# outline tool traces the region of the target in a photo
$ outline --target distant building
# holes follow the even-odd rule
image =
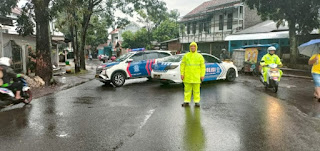
[[[12,58],[13,62],[13,68],[17,71],[25,73],[27,72],[27,69],[28,59],[27,59],[30,52],[35,52],[36,42],[36,37],[34,36],[19,36],[18,32],[16,31],[17,25],[17,20],[19,15],[21,15],[22,11],[20,8],[14,8],[10,14],[6,16],[0,16],[0,57],[4,56]],[[54,28],[53,23],[50,23],[51,31],[52,42],[53,48],[57,48],[56,52],[52,53],[52,63],[58,65],[59,58],[58,57],[58,46],[57,46],[59,43],[64,41],[64,36],[62,33],[54,31]],[[31,18],[29,19],[33,21]],[[34,31],[36,31],[35,28]],[[22,55],[25,54],[25,56]]]
[[[114,55],[118,56],[124,52],[121,51],[123,51],[121,47],[121,45],[123,41],[122,34],[126,31],[130,31],[134,33],[141,29],[141,27],[137,24],[133,22],[131,22],[131,23],[127,25],[123,28],[118,28],[110,32],[112,45],[113,52],[113,56]]]
[[[243,30],[259,23],[262,21],[258,15],[256,10],[252,10],[240,0],[212,0],[203,3],[194,9],[186,15],[179,21],[180,25],[180,37],[179,39],[183,50],[188,50],[189,44],[193,41],[198,43],[199,50],[212,54],[216,55],[220,54],[222,48],[228,49],[228,42],[225,41],[225,38],[229,35]]]
[[[173,39],[161,42],[161,49],[164,50],[169,50],[176,53],[180,53],[181,51],[181,44],[179,40],[179,38],[174,38],[176,39]]]

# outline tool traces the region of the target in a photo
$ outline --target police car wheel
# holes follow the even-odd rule
[[[125,77],[123,73],[119,72],[118,72],[113,75],[111,80],[113,84],[117,87],[118,87],[122,86],[125,82]]]
[[[171,83],[164,81],[159,82],[163,85],[165,85],[165,86],[170,84]]]
[[[234,81],[236,77],[236,73],[235,69],[232,68],[227,71],[226,79],[227,81],[232,82]]]

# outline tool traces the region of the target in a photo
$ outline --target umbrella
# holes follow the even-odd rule
[[[303,44],[298,47],[300,54],[302,54],[310,57],[315,54],[320,53],[320,39],[315,39],[313,40],[312,40],[308,42]]]

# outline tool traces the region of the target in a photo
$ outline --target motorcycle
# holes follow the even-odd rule
[[[23,102],[25,104],[29,104],[31,102],[32,98],[32,94],[30,88],[24,78],[19,78],[20,82],[23,84],[23,88],[22,89],[21,94],[20,94],[23,99],[17,100],[16,98],[15,100],[15,96],[14,92],[7,88],[1,87],[0,88],[0,107],[4,107],[13,104],[18,104]]]
[[[277,69],[278,65],[276,64],[270,64],[268,65],[269,69],[267,72],[267,82],[264,82],[263,74],[261,74],[260,79],[261,82],[265,85],[265,89],[271,88],[274,93],[277,93],[278,89],[279,82],[280,76],[280,72],[278,68]],[[260,72],[263,73],[263,72],[264,71]]]

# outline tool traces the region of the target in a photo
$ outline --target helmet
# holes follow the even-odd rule
[[[0,65],[4,65],[9,67],[11,64],[11,59],[7,57],[1,57],[0,60]]]
[[[276,48],[273,46],[271,46],[267,49],[268,53],[271,51],[276,51]]]

